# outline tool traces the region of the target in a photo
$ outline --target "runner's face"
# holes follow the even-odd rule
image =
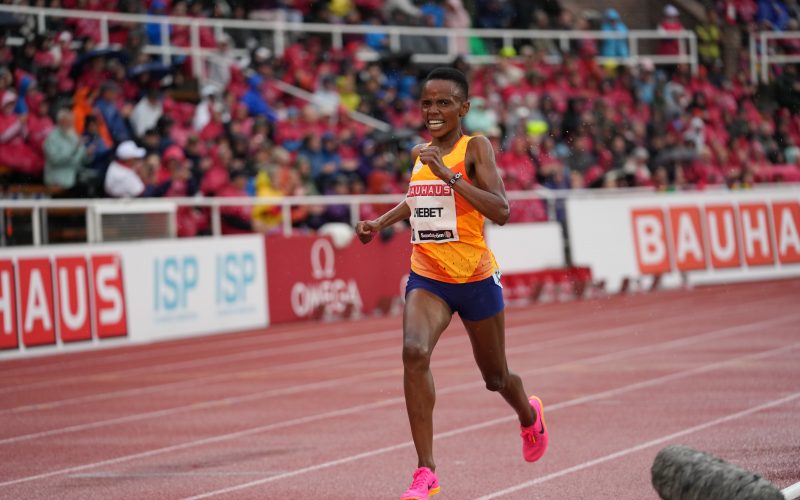
[[[460,119],[469,111],[469,103],[456,83],[448,80],[430,80],[424,86],[420,100],[420,105],[425,125],[433,137],[442,138],[460,127]]]

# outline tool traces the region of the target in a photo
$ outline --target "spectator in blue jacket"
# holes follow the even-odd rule
[[[109,81],[104,83],[101,87],[100,97],[95,102],[94,106],[101,114],[108,130],[116,144],[118,144],[131,139],[131,133],[126,119],[117,107],[117,102],[120,90],[117,84]]]
[[[277,116],[261,94],[260,87],[264,80],[259,74],[253,74],[248,79],[249,89],[242,98],[242,102],[246,105],[250,116],[263,116],[271,123],[277,122]]]
[[[757,21],[763,25],[768,29],[772,29],[776,31],[784,31],[789,21],[789,15],[788,10],[784,4],[778,0],[758,0],[758,6]]]
[[[628,38],[613,38],[603,40],[601,48],[601,55],[604,57],[616,57],[627,58],[629,55]],[[623,23],[617,10],[610,8],[605,12],[605,19],[601,27],[602,32],[625,33],[629,32],[627,26]]]

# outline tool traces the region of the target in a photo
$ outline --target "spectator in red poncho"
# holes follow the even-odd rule
[[[72,37],[71,33],[67,31],[63,31],[58,35],[57,40],[58,43],[57,48],[59,63],[56,76],[57,78],[57,87],[59,92],[64,93],[69,93],[74,90],[75,82],[70,76],[70,70],[77,58],[77,54],[71,47]]]
[[[67,23],[73,25],[73,33],[79,38],[87,37],[92,39],[96,44],[102,40],[100,35],[101,31],[100,20],[80,17],[67,18]],[[78,0],[76,8],[82,10],[100,10],[99,2],[87,0]]]
[[[536,170],[528,150],[527,138],[523,136],[515,136],[511,141],[510,148],[498,154],[497,163],[501,170],[506,189],[510,191],[523,190],[531,189],[536,174]]]
[[[658,30],[665,33],[682,31],[684,28],[679,19],[679,12],[677,8],[669,3],[664,9],[664,18],[658,26]],[[664,55],[673,56],[681,54],[680,39],[663,39],[659,42],[657,50],[657,55]]]
[[[54,124],[48,113],[49,109],[49,104],[43,94],[38,91],[33,91],[27,95],[27,101],[29,110],[28,121],[29,134],[28,138],[28,142],[36,152],[42,152],[44,143],[49,133],[54,129]]]
[[[37,68],[42,69],[46,69],[55,68],[60,61],[57,60],[53,51],[53,38],[49,35],[41,35],[37,37],[36,44],[36,51],[34,55],[33,61]]]

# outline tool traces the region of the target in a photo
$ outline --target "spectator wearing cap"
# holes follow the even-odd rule
[[[628,40],[624,37],[619,38],[607,38],[603,40],[601,48],[601,55],[604,57],[627,58],[629,54]],[[623,23],[617,10],[612,8],[606,9],[605,19],[601,26],[603,32],[619,34],[627,34],[628,30],[627,26]]]
[[[669,4],[664,7],[664,19],[658,24],[658,30],[663,33],[678,32],[682,31],[684,28],[679,18],[679,11],[674,5]],[[681,52],[680,40],[676,38],[663,39],[659,42],[657,50],[658,55],[678,56]]]
[[[43,164],[40,153],[34,150],[28,142],[29,131],[27,121],[27,115],[14,113],[18,98],[15,92],[7,90],[0,99],[0,165],[9,167],[19,173],[32,176],[38,176],[42,174]]]
[[[128,140],[121,143],[116,150],[116,160],[112,161],[107,171],[104,185],[106,194],[111,197],[118,198],[125,198],[138,197],[145,194],[146,186],[141,176],[141,171],[146,150],[138,146],[132,141]]]
[[[163,105],[161,93],[158,88],[152,86],[147,89],[145,94],[134,107],[129,118],[134,133],[137,138],[141,138],[147,130],[155,127],[163,113]]]
[[[58,111],[56,122],[56,126],[47,137],[44,143],[45,164],[44,169],[44,182],[46,186],[59,188],[67,191],[64,195],[73,196],[79,196],[84,192],[83,187],[78,182],[82,172],[90,160],[93,153],[93,147],[89,150],[84,146],[84,142],[74,129],[74,118],[71,109],[63,108]]]
[[[120,87],[114,82],[108,81],[102,84],[99,97],[94,103],[94,107],[102,116],[105,124],[115,143],[121,143],[131,139],[130,131],[126,120],[117,105],[120,93]]]

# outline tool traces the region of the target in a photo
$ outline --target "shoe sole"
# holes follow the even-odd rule
[[[431,489],[428,494],[428,498],[441,492],[441,487],[436,487],[432,489]],[[420,500],[419,498],[415,497],[405,497],[400,500]]]

